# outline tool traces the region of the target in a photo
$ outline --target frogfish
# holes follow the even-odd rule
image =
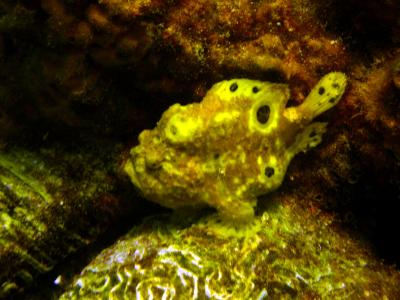
[[[139,137],[139,144],[130,150],[130,154],[123,167],[133,183],[141,192],[143,197],[169,208],[212,206],[226,219],[242,221],[252,219],[258,196],[274,191],[281,185],[290,162],[295,155],[319,145],[328,123],[312,122],[314,118],[337,104],[345,91],[347,79],[344,73],[332,72],[326,75],[316,84],[303,102],[297,106],[286,107],[290,94],[288,85],[247,79],[232,79],[219,82],[213,85],[201,102],[186,105],[174,104],[165,111],[154,129],[142,131]]]

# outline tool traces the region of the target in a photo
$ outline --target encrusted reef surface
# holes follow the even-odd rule
[[[390,264],[400,265],[400,250],[394,233],[400,227],[397,208],[400,198],[400,40],[399,1],[353,0],[316,1],[312,0],[199,0],[130,0],[1,0],[0,6],[0,225],[0,297],[34,299],[55,298],[66,289],[63,298],[76,297],[96,299],[100,296],[115,298],[136,295],[151,296],[194,295],[196,281],[198,295],[205,295],[259,298],[400,298],[398,270]],[[123,226],[134,226],[145,213],[134,214],[148,204],[133,188],[121,166],[129,159],[129,150],[136,145],[141,131],[155,127],[163,112],[174,103],[186,104],[200,101],[214,83],[235,78],[244,78],[286,86],[289,108],[302,104],[321,78],[331,72],[346,73],[347,89],[335,108],[320,115],[315,121],[328,123],[321,143],[306,154],[299,154],[289,167],[278,192],[258,201],[253,225],[236,230],[217,223],[214,217],[186,222],[150,219],[101,254],[69,285],[68,278],[89,259],[87,246],[105,240],[103,233],[113,229],[122,233],[120,216],[127,216]],[[84,254],[80,267],[70,255],[74,253]],[[272,197],[276,200],[275,209],[266,205]],[[146,214],[153,214],[161,208],[153,207]],[[221,261],[229,262],[237,269],[224,266]],[[171,276],[161,278],[161,271]],[[164,290],[157,287],[159,281]]]
[[[312,14],[301,12],[305,3],[281,0],[277,1],[148,1],[75,1],[43,0],[39,1],[3,1],[0,8],[3,15],[0,28],[0,55],[3,59],[1,73],[2,80],[0,91],[12,97],[2,105],[7,113],[0,119],[12,132],[15,125],[23,126],[9,116],[24,114],[29,121],[46,120],[57,124],[88,130],[97,134],[132,134],[156,121],[159,113],[169,106],[173,98],[185,96],[186,100],[201,98],[212,84],[228,77],[251,77],[264,80],[291,82],[293,99],[302,101],[309,89],[328,71],[342,70],[349,58],[339,36],[325,32],[322,26],[312,18]]]
[[[108,147],[109,152],[98,153],[91,146],[75,145],[72,154],[66,150],[66,144],[43,147],[35,152],[14,146],[3,149],[0,154],[0,267],[0,298],[7,298],[23,290],[28,286],[34,284],[38,276],[51,272],[55,266],[68,256],[87,248],[94,241],[107,230],[108,226],[123,219],[129,213],[131,218],[135,218],[135,211],[138,213],[134,200],[116,196],[123,194],[124,188],[118,184],[112,174],[112,165],[117,163],[112,157],[117,153],[115,145]]]
[[[398,285],[400,274],[392,267],[388,267],[371,257],[361,244],[354,241],[346,233],[332,230],[330,217],[324,215],[314,219],[313,213],[281,203],[254,219],[253,223],[246,228],[237,228],[225,225],[213,216],[200,219],[193,225],[184,227],[180,224],[165,217],[151,218],[119,240],[114,245],[100,253],[75,279],[70,289],[60,299],[96,299],[100,298],[117,299],[198,299],[362,299],[394,299],[399,295],[400,289]]]

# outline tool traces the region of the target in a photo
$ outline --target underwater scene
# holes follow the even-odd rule
[[[400,95],[400,1],[396,0],[48,0],[0,0],[0,299],[43,300],[66,299],[225,299],[236,300],[291,299],[400,299]]]

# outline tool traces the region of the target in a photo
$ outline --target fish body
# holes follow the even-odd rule
[[[248,220],[252,218],[258,196],[271,192],[281,185],[289,163],[296,154],[316,146],[321,142],[322,136],[326,129],[326,123],[312,122],[315,117],[336,105],[345,91],[347,77],[341,72],[333,72],[324,76],[312,90],[303,103],[295,107],[286,107],[290,94],[288,85],[245,79],[233,79],[216,83],[207,93],[201,102],[185,105],[175,104],[165,111],[154,129],[143,131],[139,136],[139,145],[131,149],[129,158],[124,164],[124,169],[134,184],[142,193],[145,198],[171,208],[208,205],[217,209],[220,214],[227,218],[237,220]]]

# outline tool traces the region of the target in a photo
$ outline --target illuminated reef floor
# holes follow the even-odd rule
[[[333,226],[329,217],[286,204],[276,203],[245,228],[238,228],[230,224],[221,223],[215,215],[203,216],[192,225],[190,219],[185,226],[176,217],[166,216],[151,217],[107,249],[102,251],[75,279],[72,285],[60,299],[93,299],[97,297],[115,299],[148,299],[153,297],[157,299],[336,299],[397,299],[400,294],[400,273],[394,269],[375,259],[360,242],[356,242],[345,232]]]

